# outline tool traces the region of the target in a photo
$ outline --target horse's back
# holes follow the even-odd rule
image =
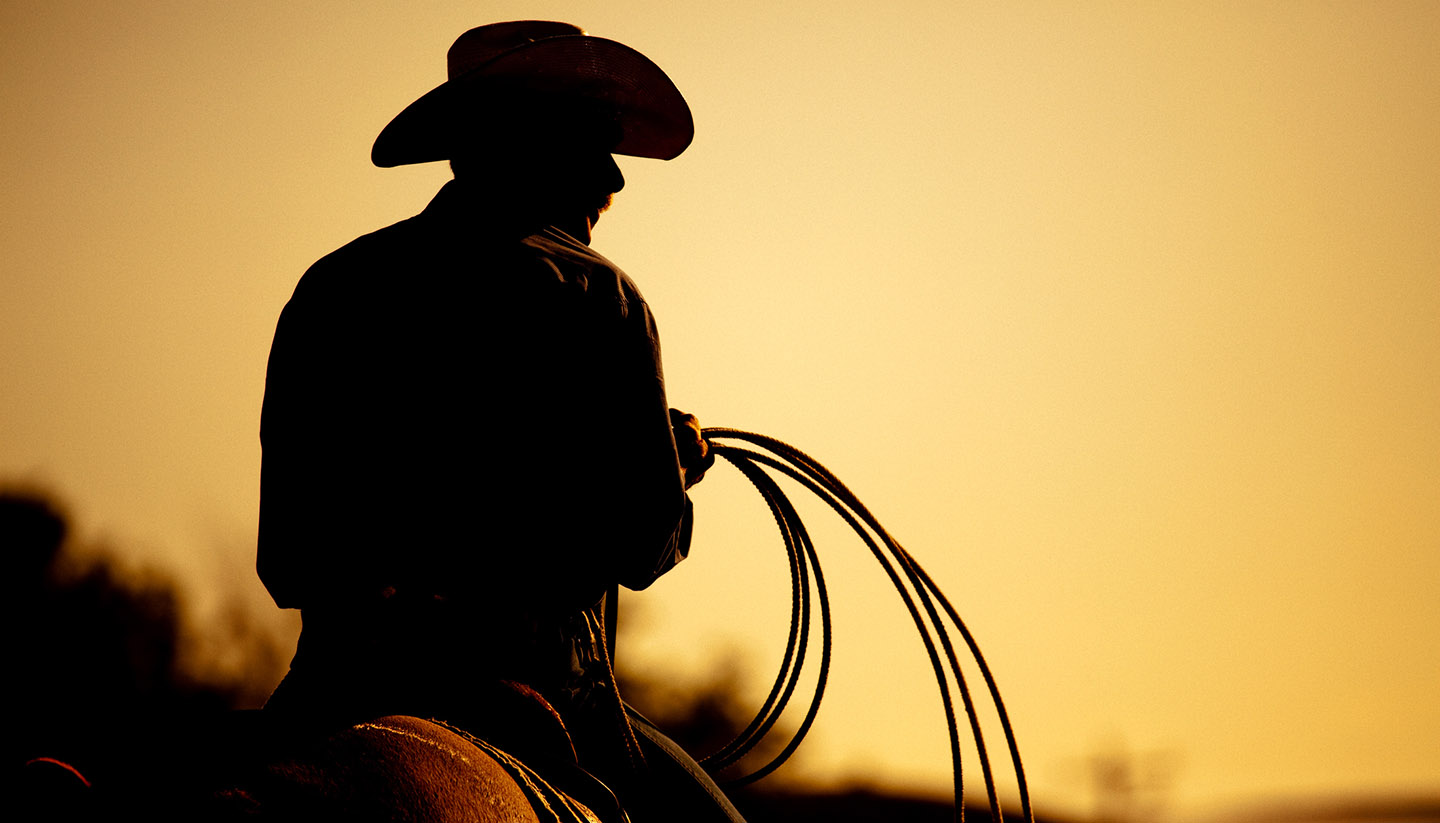
[[[605,786],[575,766],[539,756],[536,764],[564,790],[504,750],[439,723],[410,716],[386,716],[352,724],[324,722],[263,711],[234,712],[212,723],[196,723],[180,734],[120,735],[116,745],[134,755],[96,769],[94,788],[74,770],[51,769],[76,778],[69,781],[47,780],[32,767],[23,775],[24,799],[20,820],[93,819],[97,816],[133,817],[151,821],[399,821],[503,823],[599,823],[603,820],[627,819]],[[636,819],[679,819],[739,823],[743,820],[693,762],[673,745],[646,749],[649,780],[628,799],[640,803]],[[638,720],[641,741],[664,737]],[[534,756],[537,751],[511,740]]]
[[[539,823],[530,799],[507,768],[473,742],[438,724],[408,716],[389,716],[344,728],[314,740],[292,744],[240,767],[204,799],[216,816],[264,820],[317,819],[351,821],[483,821],[487,823]]]

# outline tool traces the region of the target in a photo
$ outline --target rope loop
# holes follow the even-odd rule
[[[954,778],[955,820],[964,821],[964,789],[959,730],[951,690],[952,679],[963,704],[981,768],[992,820],[1004,820],[977,709],[963,673],[945,620],[959,633],[984,680],[1006,739],[1018,786],[1023,820],[1034,823],[1027,782],[1011,723],[992,674],[972,634],[930,576],[886,530],[853,493],[823,465],[795,447],[767,436],[729,428],[704,428],[702,434],[713,453],[738,469],[760,493],[779,529],[791,564],[792,602],[789,636],[776,680],[755,717],[733,741],[699,762],[714,775],[737,763],[770,733],[796,690],[806,658],[813,611],[817,605],[821,618],[821,647],[818,677],[808,710],[788,743],[769,763],[738,778],[722,781],[726,785],[745,785],[769,775],[792,755],[814,723],[827,682],[833,640],[828,594],[814,545],[799,515],[775,479],[784,476],[816,495],[841,517],[862,540],[888,576],[914,622],[935,673],[946,718]]]

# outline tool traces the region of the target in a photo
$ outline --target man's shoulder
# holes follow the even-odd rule
[[[306,277],[321,276],[334,272],[376,269],[401,257],[415,254],[418,249],[423,248],[421,237],[424,228],[418,216],[414,216],[360,236],[320,258],[306,271]]]
[[[592,296],[617,299],[622,306],[631,303],[643,303],[643,298],[634,282],[616,265],[604,256],[557,229],[546,229],[525,237],[520,244],[524,250],[521,254],[542,265],[548,275],[560,282]]]
[[[462,294],[488,301],[565,299],[564,294],[588,304],[616,307],[623,316],[645,301],[634,282],[613,261],[553,227],[531,232],[480,225],[465,226],[428,211],[353,239],[313,263],[298,282],[294,297],[325,295],[324,300],[365,300],[368,295],[388,302],[418,295],[450,294],[458,299]]]
[[[360,236],[323,256],[308,268],[297,283],[294,297],[344,301],[373,299],[385,302],[404,298],[413,292],[426,293],[433,287],[426,284],[451,279],[468,256],[459,250],[459,242],[454,231],[422,213]]]

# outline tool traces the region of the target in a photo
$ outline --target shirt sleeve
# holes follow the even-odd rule
[[[633,430],[627,435],[634,445],[636,462],[633,471],[645,478],[637,484],[650,502],[641,518],[654,526],[636,538],[645,549],[636,552],[619,581],[632,590],[643,590],[687,556],[693,527],[693,505],[686,494],[665,391],[659,339],[654,318],[645,302],[639,299],[636,323],[636,379],[639,384],[632,389],[635,402]]]

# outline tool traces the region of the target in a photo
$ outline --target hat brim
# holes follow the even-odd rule
[[[634,49],[612,40],[576,34],[532,41],[502,54],[475,69],[438,86],[408,106],[380,132],[372,149],[372,160],[376,166],[387,167],[452,159],[459,137],[457,123],[482,117],[486,94],[523,92],[540,98],[577,99],[599,103],[615,114],[622,133],[613,153],[669,160],[681,153],[693,140],[694,126],[688,104],[668,76],[656,64]]]

